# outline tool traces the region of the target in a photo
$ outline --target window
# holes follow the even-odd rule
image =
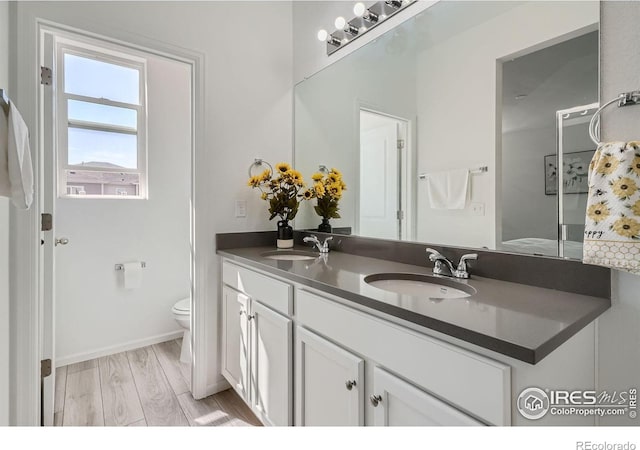
[[[147,198],[146,116],[145,101],[146,72],[144,59],[113,50],[66,40],[58,43],[56,60],[58,67],[57,90],[58,156],[58,193],[60,197],[114,197]]]

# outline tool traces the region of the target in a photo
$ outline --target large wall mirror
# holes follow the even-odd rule
[[[322,166],[339,168],[348,187],[340,203],[340,218],[330,221],[335,231],[356,235],[581,259],[587,189],[586,169],[596,147],[588,137],[588,122],[598,106],[599,1],[468,1],[441,1],[295,86],[295,167],[308,176]],[[315,229],[321,220],[310,206],[301,209],[295,222],[298,229]]]

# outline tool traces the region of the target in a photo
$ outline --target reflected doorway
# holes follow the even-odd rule
[[[371,110],[360,108],[360,154],[360,175],[358,226],[357,235],[387,239],[408,239],[411,235],[409,208],[409,198],[408,167],[410,163],[410,155],[408,142],[409,130],[408,120]]]

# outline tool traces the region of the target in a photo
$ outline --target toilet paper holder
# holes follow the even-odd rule
[[[115,270],[118,271],[124,271],[124,264],[115,264]],[[146,262],[143,261],[139,264],[141,264],[141,268],[145,268],[146,266]]]

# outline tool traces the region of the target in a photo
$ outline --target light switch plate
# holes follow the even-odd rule
[[[247,204],[245,200],[236,200],[235,205],[235,217],[238,218],[242,218],[246,217],[247,213]]]
[[[484,216],[485,214],[485,205],[486,204],[477,202],[478,203],[471,203],[471,210],[474,216]]]

